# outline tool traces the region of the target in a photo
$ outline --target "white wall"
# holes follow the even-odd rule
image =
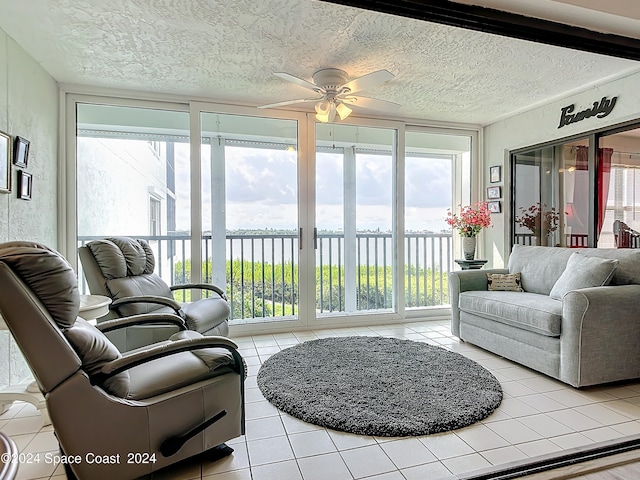
[[[640,119],[640,73],[635,73],[589,89],[585,91],[486,126],[484,130],[484,171],[485,185],[503,185],[503,213],[492,215],[493,228],[486,229],[483,233],[482,239],[489,264],[499,268],[506,265],[510,243],[508,227],[511,221],[509,212],[510,170],[508,151],[554,140],[633,120]],[[575,103],[575,113],[585,109],[605,96],[609,99],[618,96],[617,103],[609,115],[601,119],[593,117],[559,128],[561,108]],[[494,165],[502,165],[502,182],[498,184],[489,184],[489,168]]]
[[[37,241],[57,249],[57,206],[58,88],[53,78],[10,37],[0,28],[0,130],[14,137],[18,135],[31,141],[27,171],[33,175],[33,193],[31,201],[17,199],[17,168],[12,166],[12,193],[0,193],[0,243],[15,240]],[[28,374],[28,369],[8,331],[0,329],[0,386],[19,381]]]

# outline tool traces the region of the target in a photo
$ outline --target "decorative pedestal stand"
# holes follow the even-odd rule
[[[0,391],[0,415],[8,410],[14,401],[22,401],[33,404],[41,413],[43,420],[43,425],[50,425],[51,423],[46,407],[45,400],[36,383],[34,382],[28,384],[10,385]],[[0,319],[0,330],[9,330],[1,316]]]
[[[489,261],[484,259],[469,260],[463,259],[456,259],[455,262],[460,266],[462,270],[469,270],[480,269]]]

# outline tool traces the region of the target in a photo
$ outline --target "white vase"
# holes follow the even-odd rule
[[[463,254],[465,260],[474,260],[475,256],[476,244],[476,237],[474,236],[468,237],[470,236],[463,236],[462,239]]]

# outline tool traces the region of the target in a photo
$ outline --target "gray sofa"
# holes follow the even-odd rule
[[[461,339],[543,373],[575,387],[579,387],[631,379],[640,378],[640,249],[576,249],[515,245],[510,256],[507,269],[470,270],[451,272],[449,276],[449,290],[452,312],[451,331]],[[500,274],[520,274],[522,291],[489,290],[487,273]],[[601,269],[594,273],[591,264],[596,264]]]

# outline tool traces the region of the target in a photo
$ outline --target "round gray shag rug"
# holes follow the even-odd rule
[[[424,343],[392,338],[356,336],[318,339],[288,348],[270,357],[259,370],[257,383],[264,396],[277,408],[304,421],[328,428],[357,434],[380,436],[417,436],[452,430],[467,426],[488,417],[500,404],[502,399],[502,388],[496,378],[479,364],[459,354]]]

